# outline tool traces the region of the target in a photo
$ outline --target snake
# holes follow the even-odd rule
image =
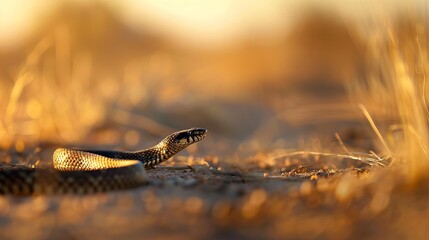
[[[208,131],[203,128],[192,128],[175,132],[169,135],[153,147],[137,151],[90,150],[59,148],[54,151],[52,159],[53,163],[53,167],[32,167],[17,165],[9,165],[0,169],[0,194],[26,195],[49,194],[86,194],[133,188],[140,186],[149,182],[145,169],[153,168],[157,165],[168,160],[177,153],[191,145],[202,140],[206,137]]]

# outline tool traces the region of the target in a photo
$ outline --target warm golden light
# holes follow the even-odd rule
[[[138,239],[142,238],[191,239],[223,238],[304,239],[423,239],[428,235],[426,201],[429,142],[428,72],[429,68],[429,5],[427,0],[404,1],[276,0],[259,1],[233,0],[141,0],[123,1],[109,0],[43,0],[39,1],[3,0],[0,4],[0,238],[9,239]],[[45,192],[54,193],[53,189],[69,190],[60,179],[62,161],[70,155],[51,156],[56,148],[90,149],[112,151],[140,151],[151,146],[162,147],[167,143],[156,144],[171,133],[192,127],[208,128],[209,133],[203,141],[180,152],[171,159],[144,172],[145,184],[126,190],[104,177],[106,162],[111,167],[129,166],[138,162],[98,157],[103,162],[94,162],[94,153],[82,152],[76,154],[97,178],[90,178],[90,193],[86,196],[80,185],[86,178],[69,178],[75,194],[17,198],[1,195],[5,193],[43,192],[39,183],[48,183]],[[121,190],[93,195],[103,180]],[[24,187],[12,181],[17,176],[21,177]],[[159,154],[171,154],[165,147]],[[127,179],[132,176],[125,174],[116,178]],[[184,145],[192,140],[182,138]],[[80,175],[86,174],[75,166]]]

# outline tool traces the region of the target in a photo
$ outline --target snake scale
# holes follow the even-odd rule
[[[28,195],[35,194],[55,194],[68,193],[81,194],[101,192],[120,189],[133,188],[148,182],[145,173],[144,168],[151,168],[167,160],[180,151],[192,144],[202,140],[207,135],[207,130],[202,128],[192,128],[172,133],[156,145],[147,149],[133,152],[123,151],[93,150],[81,150],[61,148],[56,149],[53,155],[53,168],[43,167],[34,168],[19,166],[11,166],[6,168],[0,169],[0,194]]]

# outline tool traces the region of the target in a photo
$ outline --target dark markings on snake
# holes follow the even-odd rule
[[[125,151],[95,150],[83,150],[60,148],[55,150],[53,157],[53,168],[43,167],[32,168],[19,165],[2,164],[0,170],[0,194],[30,195],[31,194],[54,194],[65,193],[82,194],[130,188],[140,186],[148,181],[144,168],[150,168],[157,164],[164,162],[180,151],[192,144],[201,140],[207,135],[207,130],[202,128],[191,128],[193,129],[184,130],[173,133],[165,138],[158,144],[150,148],[144,150],[131,152]]]

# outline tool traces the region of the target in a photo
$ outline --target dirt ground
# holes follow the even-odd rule
[[[84,196],[52,196],[20,197],[6,196],[0,198],[1,210],[1,239],[114,239],[118,238],[137,239],[146,238],[167,239],[234,239],[238,238],[255,239],[282,239],[286,238],[299,239],[378,239],[382,238],[395,239],[425,239],[427,232],[425,219],[428,213],[427,192],[412,194],[403,190],[395,191],[388,196],[378,196],[376,190],[367,190],[367,194],[360,196],[348,196],[356,183],[343,183],[349,178],[355,178],[349,174],[315,180],[301,179],[257,179],[247,180],[237,176],[227,176],[187,169],[156,169],[147,172],[152,180],[150,184],[136,189]],[[337,184],[342,178],[342,185]],[[367,196],[372,193],[374,197]]]
[[[427,233],[428,195],[423,184],[417,189],[382,178],[383,172],[391,170],[348,159],[322,156],[300,155],[271,158],[267,155],[244,157],[230,155],[216,156],[206,153],[211,149],[206,149],[204,140],[192,152],[186,151],[154,169],[147,170],[149,184],[134,189],[87,195],[28,196],[0,196],[0,211],[1,239],[115,239],[119,238],[134,239],[148,238],[163,239],[314,239],[425,239]],[[2,158],[10,162],[49,164],[51,154],[56,145],[46,144],[37,152],[31,147],[21,153],[13,149],[2,152]],[[351,134],[343,141],[360,145],[371,140],[356,139],[356,135]],[[209,136],[206,142],[215,141],[215,137]]]

